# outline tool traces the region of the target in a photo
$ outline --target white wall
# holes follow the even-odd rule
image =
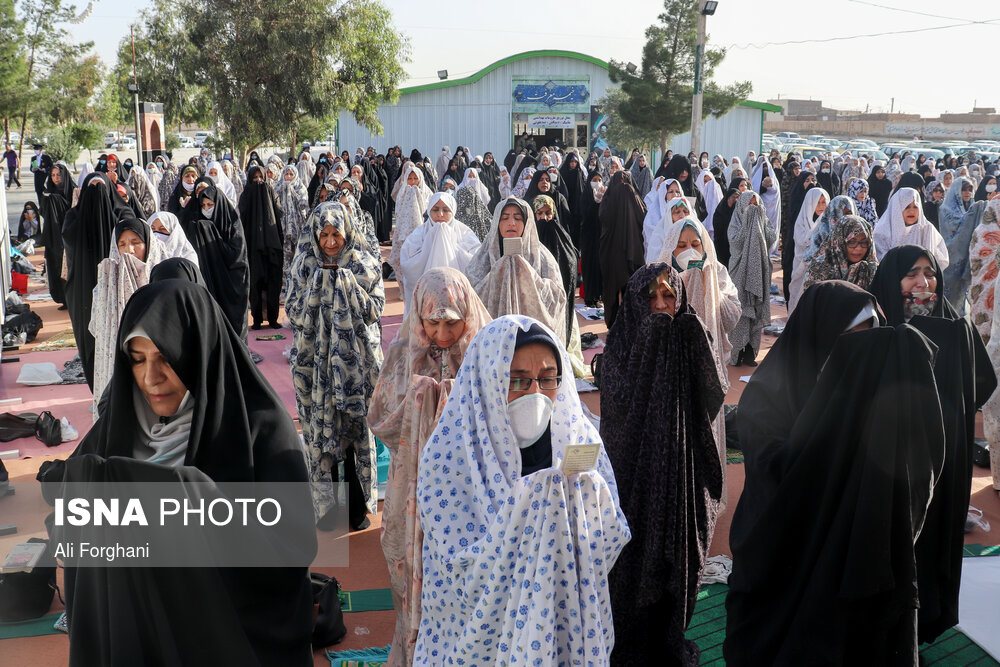
[[[706,151],[712,156],[719,153],[728,160],[734,156],[739,156],[742,162],[749,150],[760,152],[762,133],[761,127],[763,110],[751,107],[737,106],[719,118],[708,116],[703,120],[702,129],[701,151]],[[690,131],[673,138],[670,147],[673,152],[686,155],[691,149]]]
[[[453,154],[458,145],[468,146],[473,154],[481,154],[491,150],[500,162],[511,146],[512,77],[518,75],[589,76],[591,101],[601,98],[612,84],[605,69],[589,62],[564,56],[537,56],[502,65],[474,83],[401,94],[396,105],[382,105],[378,113],[384,128],[383,136],[374,136],[356,122],[349,112],[341,112],[339,121],[339,150],[348,150],[352,155],[356,148],[372,145],[381,153],[391,145],[400,145],[407,156],[414,146],[434,161],[446,144]]]

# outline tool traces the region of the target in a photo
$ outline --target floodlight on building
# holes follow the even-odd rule
[[[445,68],[445,70],[439,70],[437,73],[438,77],[442,80],[446,80],[448,77],[448,72]]]
[[[626,71],[630,74],[634,75],[637,71],[637,67],[634,63],[630,62],[628,62],[626,67]]]
[[[707,16],[713,16],[719,4],[717,0],[706,0],[701,10],[701,14]]]

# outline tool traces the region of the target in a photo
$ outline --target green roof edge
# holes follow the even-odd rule
[[[402,95],[476,83],[488,74],[504,65],[535,57],[563,57],[582,61],[609,70],[609,63],[598,58],[578,52],[565,50],[533,50],[512,55],[499,60],[464,78],[444,80],[432,83],[400,88],[398,92]],[[739,105],[771,112],[779,112],[783,110],[780,106],[749,100],[742,100]]]

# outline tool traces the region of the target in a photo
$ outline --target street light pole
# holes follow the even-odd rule
[[[695,61],[695,70],[692,109],[691,136],[691,151],[698,155],[701,151],[701,140],[703,97],[703,67],[707,25],[706,0],[701,0],[699,4]],[[714,6],[710,9],[714,14]]]
[[[128,86],[129,92],[133,93],[135,114],[136,142],[137,159],[136,163],[144,170],[144,166],[142,146],[142,135],[140,119],[139,100],[138,94],[139,90],[137,82],[134,33],[134,25],[130,27],[132,52],[133,70],[133,83]]]

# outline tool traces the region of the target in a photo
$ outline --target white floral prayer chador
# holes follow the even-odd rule
[[[615,643],[607,576],[631,534],[620,506],[612,468],[602,445],[596,468],[567,477],[560,469],[568,445],[601,442],[598,432],[584,415],[569,369],[569,357],[558,341],[564,378],[558,390],[550,423],[553,466],[522,477],[520,452],[507,412],[507,393],[518,328],[526,330],[537,321],[527,317],[508,315],[493,321],[476,335],[469,347],[439,421],[421,455],[417,487],[419,518],[424,529],[422,615],[413,665],[606,665]],[[548,328],[541,325],[553,342],[561,340]]]

